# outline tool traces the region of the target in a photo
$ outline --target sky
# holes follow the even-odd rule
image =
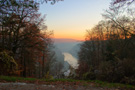
[[[46,15],[45,22],[48,28],[48,30],[53,30],[54,34],[53,38],[66,38],[80,40],[84,40],[85,38],[86,30],[88,30],[92,28],[95,25],[101,20],[102,20],[102,15],[101,15],[104,11],[104,10],[108,9],[109,5],[111,0],[63,0],[65,1],[61,1],[53,5],[52,5],[49,3],[44,3],[40,5],[40,7],[39,11],[42,15]]]

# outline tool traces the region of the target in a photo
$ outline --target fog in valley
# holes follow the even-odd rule
[[[52,40],[54,41],[54,48],[56,60],[56,62],[61,63],[63,67],[62,68],[62,72],[67,73],[65,74],[69,74],[70,72],[70,67],[75,68],[73,69],[77,69],[78,65],[78,53],[80,49],[80,46],[82,42],[80,41],[69,39],[56,39]],[[59,67],[61,66],[56,66]],[[54,68],[56,68],[55,66]]]
[[[135,90],[135,0],[96,0],[98,1],[90,0],[26,0],[0,0],[0,90],[24,90],[22,89],[30,90],[41,89],[41,84],[48,85],[54,85],[51,89],[46,86],[41,90],[83,90],[82,87],[89,87],[84,89],[87,90],[100,90],[96,88],[92,89],[94,87],[98,87],[104,90]],[[16,84],[25,86],[25,88],[21,89],[16,89]],[[25,83],[33,83],[32,87],[29,85],[31,89],[27,88],[25,85]],[[1,83],[9,82],[8,86],[4,84],[2,86]],[[12,89],[12,86],[15,86],[15,89]],[[18,83],[10,84],[13,82],[17,82]],[[20,84],[19,82],[25,82]]]

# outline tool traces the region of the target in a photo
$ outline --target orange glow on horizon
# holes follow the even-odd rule
[[[73,39],[77,40],[84,41],[84,37],[82,37],[79,35],[73,35],[69,34],[71,35],[67,35],[61,34],[63,35],[60,34],[58,35],[54,35],[54,38],[58,38],[69,39]]]
[[[58,38],[69,39],[73,39],[83,41],[85,40],[85,36],[84,35],[85,31],[83,32],[80,30],[72,30],[70,29],[68,30],[64,29],[66,30],[62,30],[58,31],[60,30],[55,30],[54,34],[54,38]]]
[[[84,40],[83,38],[71,37],[55,37],[53,38],[60,39],[72,39],[81,41],[85,41]]]

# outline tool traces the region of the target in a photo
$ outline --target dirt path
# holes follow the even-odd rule
[[[0,90],[120,90],[118,89],[112,89],[97,87],[88,86],[78,85],[68,85],[62,84],[52,85],[38,84],[23,83],[17,83],[19,82],[15,83],[0,83]]]

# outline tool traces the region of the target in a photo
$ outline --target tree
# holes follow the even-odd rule
[[[1,42],[0,47],[1,51],[7,50],[13,53],[12,55],[19,67],[18,66],[18,71],[20,71],[20,75],[25,77],[28,76],[35,76],[36,78],[36,71],[35,71],[38,67],[39,72],[41,72],[41,76],[42,78],[45,71],[45,63],[49,61],[50,54],[49,50],[50,51],[48,47],[52,44],[50,37],[51,34],[52,36],[52,31],[48,32],[44,23],[44,17],[41,17],[41,14],[38,13],[39,3],[36,2],[32,0],[23,0],[25,1],[19,0],[2,0],[0,3],[1,7],[0,8],[0,44]]]
[[[113,0],[113,2],[112,0],[113,4],[123,3],[124,4],[130,4],[134,2],[135,0]]]
[[[30,22],[31,22],[32,18],[34,18],[36,13],[37,13],[38,7],[38,3],[36,3],[32,1],[20,1],[14,0],[8,1],[2,0],[4,5],[0,8],[1,12],[2,13],[0,13],[2,17],[0,18],[1,20],[1,28],[2,32],[1,30],[2,36],[2,45],[3,43],[6,50],[6,48],[12,50],[15,54],[16,52],[16,51],[19,46],[18,44],[19,38],[20,33],[19,33],[24,27],[25,29],[26,24]],[[9,41],[7,44],[6,41]]]
[[[113,5],[116,9],[119,9],[124,8],[124,10],[127,10],[131,7],[129,6],[134,7],[134,4],[133,4],[135,1],[135,0],[112,0],[110,7],[110,10]]]
[[[11,52],[6,51],[0,52],[0,66],[3,68],[0,68],[0,72],[1,70],[0,75],[10,75],[11,73],[11,76],[14,72],[15,74],[16,69],[17,71],[18,66],[16,62],[13,57],[9,55]]]
[[[108,13],[104,15],[106,17],[105,20],[100,21],[96,26],[91,29],[86,31],[87,35],[86,37],[86,41],[81,45],[81,48],[79,54],[79,67],[77,71],[77,74],[80,76],[77,78],[86,79],[94,79],[105,80],[111,82],[121,82],[133,84],[135,83],[134,80],[135,80],[134,75],[134,74],[130,72],[134,71],[131,67],[133,68],[133,66],[127,66],[129,65],[134,62],[135,57],[131,54],[131,52],[134,53],[135,51],[134,47],[135,47],[134,39],[135,41],[134,34],[134,26],[133,22],[134,18],[127,17],[125,14],[125,16],[121,15],[119,11],[116,10],[116,8],[111,10],[106,12]],[[130,69],[129,73],[131,74],[126,74],[129,72],[125,69],[125,66],[126,64],[128,69],[129,67]],[[127,59],[128,61],[129,59],[128,65],[125,63]],[[131,49],[132,47],[132,51]],[[123,71],[124,69],[124,73]]]
[[[52,5],[59,1],[65,1],[63,0],[40,0],[38,1],[42,3],[46,2],[46,3],[50,1]]]

